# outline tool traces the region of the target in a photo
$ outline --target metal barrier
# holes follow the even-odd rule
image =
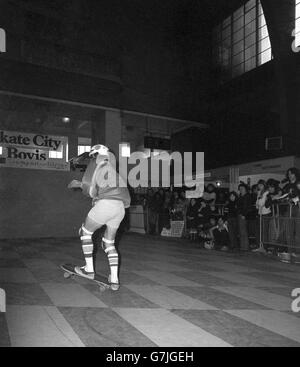
[[[272,215],[268,216],[264,216],[260,218],[260,227],[261,245],[269,245],[286,248],[292,250],[300,250],[300,207],[296,205],[286,204],[277,204],[272,207]]]

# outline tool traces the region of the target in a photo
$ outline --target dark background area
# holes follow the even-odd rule
[[[65,99],[196,121],[210,125],[208,130],[189,129],[173,136],[172,149],[183,151],[204,151],[206,155],[206,167],[213,167],[290,154],[299,154],[298,141],[300,133],[298,120],[299,80],[299,55],[291,52],[291,33],[294,27],[295,0],[262,0],[275,60],[224,84],[220,84],[220,75],[211,62],[213,27],[246,2],[241,0],[180,0],[143,0],[70,0],[66,1],[18,0],[1,0],[0,26],[6,29],[8,40],[8,52],[0,57],[0,90]],[[284,148],[272,154],[265,151],[265,138],[275,136],[284,136]]]

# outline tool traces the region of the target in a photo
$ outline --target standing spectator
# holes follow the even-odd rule
[[[179,196],[178,192],[174,192],[173,209],[173,220],[183,220],[185,215],[186,202]]]
[[[202,226],[208,223],[209,219],[210,218],[212,213],[211,212],[209,205],[202,199],[201,198],[198,212],[198,222],[200,226]]]
[[[203,199],[208,203],[214,205],[215,205],[217,196],[216,195],[216,190],[214,185],[213,184],[209,184],[207,187],[207,188],[203,195]]]
[[[198,211],[199,207],[198,207],[196,199],[192,198],[187,209],[187,215],[186,213],[187,221],[187,228],[188,230],[192,229],[196,229],[198,225]]]
[[[160,232],[164,229],[162,228],[170,229],[170,214],[172,203],[172,196],[170,191],[166,191],[164,196],[164,200],[161,208],[161,212],[159,218],[159,232],[162,233]]]
[[[251,197],[249,193],[248,192],[248,186],[245,184],[240,184],[239,187],[240,196],[239,196],[237,204],[238,217],[238,221],[240,241],[240,249],[243,251],[248,251],[249,249],[249,241],[247,223],[248,216],[251,211],[252,206],[251,203]]]
[[[265,206],[268,198],[269,192],[267,189],[266,183],[263,179],[258,182],[258,194],[256,203],[256,207],[258,211],[258,218],[256,221],[256,241],[257,247],[263,246],[261,244],[269,239],[269,230],[270,218],[272,215],[272,211],[270,206]]]
[[[286,181],[288,182],[284,187],[283,189],[284,193],[287,193],[291,195],[292,196],[297,196],[297,181],[300,180],[300,178],[299,171],[295,168],[290,168],[287,172],[286,177]]]
[[[260,180],[258,183],[258,194],[256,202],[256,207],[260,216],[268,215],[271,214],[271,210],[270,208],[266,208],[265,204],[269,193],[267,190],[266,186],[266,182],[264,180]]]
[[[229,201],[228,201],[226,206],[225,207],[225,214],[227,219],[230,244],[230,248],[233,250],[238,248],[239,247],[238,240],[239,231],[238,222],[238,196],[236,192],[231,192],[229,195]]]
[[[161,198],[159,193],[157,191],[150,199],[148,207],[149,219],[149,233],[155,235],[153,234],[157,234],[157,230],[158,218],[161,208]]]

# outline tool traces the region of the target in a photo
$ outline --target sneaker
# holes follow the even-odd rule
[[[88,272],[85,270],[85,266],[81,267],[77,266],[75,268],[75,272],[79,275],[88,279],[93,280],[95,279],[95,273],[93,272]]]
[[[118,283],[112,283],[111,280],[111,275],[109,275],[108,279],[108,283],[109,283],[112,290],[114,291],[118,291],[120,287],[119,281]]]

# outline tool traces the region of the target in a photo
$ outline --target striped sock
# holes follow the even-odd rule
[[[104,238],[103,239],[104,247],[107,254],[111,273],[111,282],[114,283],[118,283],[118,276],[119,258],[118,253],[114,245],[114,241],[108,240]]]
[[[82,226],[81,238],[83,253],[85,258],[86,264],[85,268],[86,272],[90,273],[94,273],[93,255],[94,247],[92,239],[92,233]]]

